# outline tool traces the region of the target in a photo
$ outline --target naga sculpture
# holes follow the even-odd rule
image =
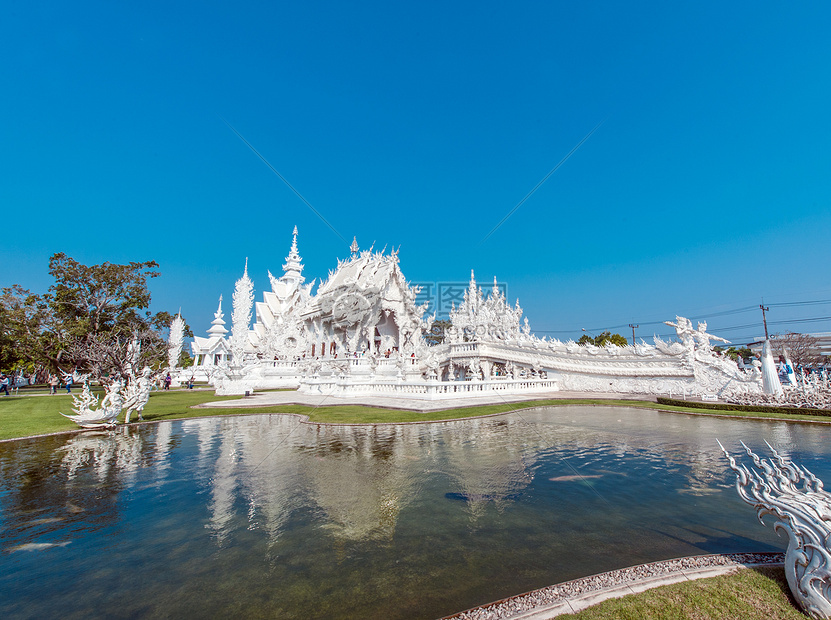
[[[785,560],[785,570],[788,583],[794,598],[806,614],[813,618],[822,619],[831,618],[831,498],[831,494],[824,491],[822,481],[804,467],[795,464],[781,455],[768,444],[773,454],[773,459],[762,459],[742,442],[756,469],[738,463],[718,442],[737,478],[736,487],[741,500],[755,507],[760,523],[765,515],[773,515],[778,519],[773,527],[775,531],[785,530],[789,540]]]
[[[83,428],[97,428],[117,425],[116,419],[121,412],[124,401],[121,392],[123,385],[120,380],[115,380],[108,386],[106,395],[102,400],[99,408],[94,408],[98,403],[98,397],[91,394],[89,385],[86,381],[80,396],[73,396],[73,409],[77,414],[73,416],[60,413]]]

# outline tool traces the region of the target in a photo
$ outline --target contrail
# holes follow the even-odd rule
[[[574,146],[556,165],[522,198],[483,239],[478,243],[480,245],[490,238],[513,213],[533,195],[538,188],[578,150],[599,127],[607,120],[605,119],[599,123]]]
[[[238,138],[248,146],[270,169],[275,174],[318,216],[347,246],[349,243],[326,219],[305,197],[301,195],[297,189],[278,171],[274,168],[262,154],[258,152],[256,148],[252,145],[229,123],[224,118],[220,116],[221,120],[236,134]]]

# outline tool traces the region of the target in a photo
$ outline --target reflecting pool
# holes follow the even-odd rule
[[[732,488],[734,478],[716,445],[716,437],[736,454],[741,440],[765,453],[764,440],[831,483],[831,427],[700,417],[623,408],[568,406],[449,423],[352,427],[310,425],[293,416],[269,415],[188,420],[0,444],[0,618],[64,617],[431,618],[557,582],[643,562],[701,553],[783,550],[787,543],[761,524]]]

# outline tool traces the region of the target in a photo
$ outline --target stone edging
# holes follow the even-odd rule
[[[784,564],[784,553],[736,553],[694,556],[650,563],[598,574],[554,585],[497,601],[448,616],[442,620],[543,620],[563,614],[576,612],[605,600],[643,591],[663,585],[728,573],[744,567],[779,565]]]

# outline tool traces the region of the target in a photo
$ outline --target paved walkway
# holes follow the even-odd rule
[[[593,393],[560,391],[517,394],[490,393],[484,396],[451,398],[439,400],[429,400],[399,397],[390,397],[373,395],[357,396],[347,398],[332,396],[310,395],[294,391],[275,391],[271,392],[259,392],[240,400],[231,400],[205,403],[199,407],[220,408],[265,407],[294,404],[309,407],[340,405],[360,405],[374,407],[429,412],[463,407],[554,399],[646,400],[656,401],[655,395],[626,395],[607,393]]]
[[[645,591],[659,586],[733,573],[743,568],[783,565],[784,553],[741,553],[695,556],[651,563],[599,574],[551,586],[498,601],[448,616],[443,620],[548,620],[563,614],[574,613],[607,600]]]

